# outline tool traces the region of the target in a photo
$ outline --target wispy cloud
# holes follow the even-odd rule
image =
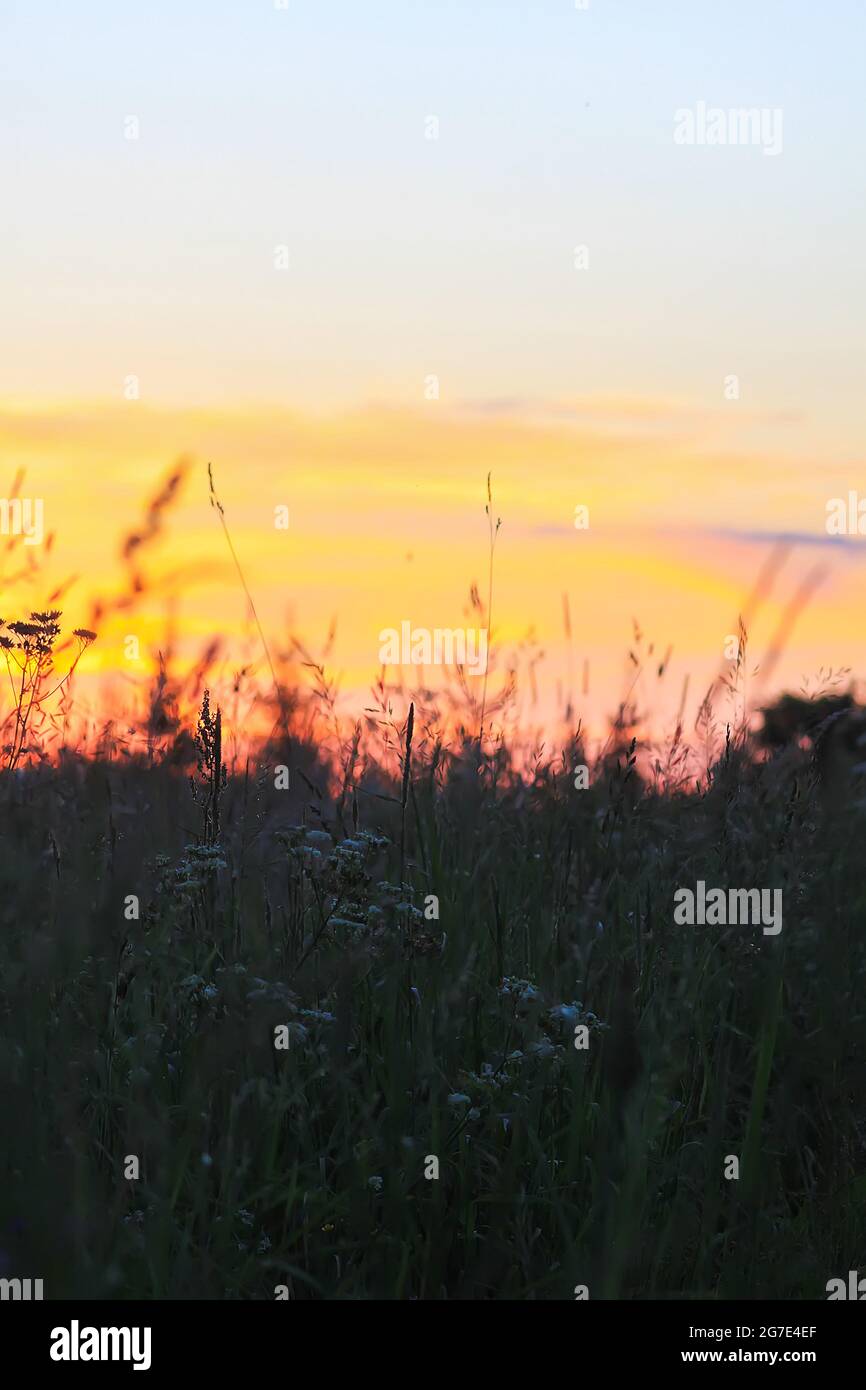
[[[859,552],[866,555],[866,538],[858,538],[830,535],[818,532],[782,531],[742,528],[705,528],[703,534],[711,535],[748,544],[771,544],[779,542],[787,544]]]
[[[731,428],[744,424],[795,425],[805,418],[802,411],[773,412],[748,410],[739,405],[734,413],[729,407],[708,408],[706,404],[670,399],[657,399],[618,394],[602,394],[568,399],[510,396],[462,399],[455,406],[459,413],[490,418],[540,420],[600,426],[629,427],[639,426],[678,429],[698,424]]]

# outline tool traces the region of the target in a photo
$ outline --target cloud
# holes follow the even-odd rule
[[[705,405],[670,399],[658,399],[603,393],[598,395],[565,399],[552,399],[511,396],[463,399],[457,403],[457,411],[470,415],[509,419],[517,418],[614,426],[647,426],[673,428],[711,424],[730,428],[744,423],[754,424],[791,425],[801,422],[805,416],[800,411],[768,412],[751,411],[740,406],[734,412],[728,407],[709,408]]]
[[[813,547],[859,551],[866,555],[866,536],[862,539],[811,532],[729,528],[705,528],[703,534],[711,535],[726,539],[740,541],[747,544],[767,544],[780,543]]]

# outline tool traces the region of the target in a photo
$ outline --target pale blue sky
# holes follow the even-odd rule
[[[601,393],[682,399],[718,409],[725,374],[741,376],[743,410],[805,416],[784,446],[853,451],[864,358],[864,6],[851,0],[816,5],[805,0],[594,0],[587,12],[564,0],[377,0],[291,0],[285,12],[266,0],[62,4],[1,1],[3,209],[4,393],[8,396],[113,398],[128,372],[140,374],[143,400],[193,403],[264,400],[298,406],[369,400],[421,401],[425,375],[439,375],[443,402],[511,396],[555,399]],[[673,143],[674,110],[697,104],[783,108],[784,153],[769,159],[757,148],[682,148]],[[273,247],[290,246],[291,270],[273,270]],[[573,246],[589,246],[590,270],[573,270]],[[128,114],[142,122],[137,143],[122,138]],[[440,120],[439,141],[424,140],[425,117]]]

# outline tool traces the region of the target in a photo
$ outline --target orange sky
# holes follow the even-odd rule
[[[0,413],[0,479],[7,492],[17,469],[26,469],[21,495],[44,500],[45,527],[57,536],[37,578],[3,596],[2,617],[19,616],[9,605],[43,607],[52,587],[77,574],[62,603],[70,627],[88,622],[91,597],[120,592],[126,577],[118,549],[174,459],[185,453],[194,461],[181,497],[143,567],[152,587],[136,609],[107,618],[81,669],[81,689],[91,695],[96,673],[139,677],[164,639],[165,596],[174,592],[182,652],[190,661],[210,638],[223,632],[238,663],[248,611],[216,516],[208,502],[206,462],[210,459],[236,548],[268,637],[278,647],[293,630],[316,654],[334,619],[338,626],[327,672],[339,677],[346,711],[361,709],[378,670],[379,631],[404,621],[432,629],[476,625],[467,603],[472,582],[487,596],[486,475],[492,472],[495,512],[503,521],[496,547],[493,628],[504,658],[518,654],[523,718],[552,729],[571,681],[577,710],[596,732],[634,676],[627,658],[636,619],[659,660],[669,645],[674,651],[663,683],[648,673],[637,689],[659,732],[669,727],[688,674],[690,719],[720,662],[743,603],[778,533],[797,538],[750,630],[749,669],[760,663],[796,587],[815,566],[823,567],[823,580],[798,620],[771,687],[796,685],[828,668],[866,669],[861,543],[831,544],[824,528],[826,501],[857,484],[857,468],[819,468],[792,455],[786,422],[777,424],[778,452],[746,447],[764,421],[718,411],[701,413],[682,403],[598,398],[527,405],[494,401],[451,409],[433,401],[414,411],[373,406],[342,414],[304,415],[275,410],[154,410],[138,402],[117,406],[7,405]],[[537,702],[532,704],[525,672],[530,634],[544,654],[535,667]],[[128,662],[122,644],[128,634],[139,636],[144,661]],[[289,530],[275,529],[274,508],[289,506]],[[589,507],[589,530],[574,529],[576,506]],[[571,649],[563,628],[563,594],[571,612]],[[589,666],[589,697],[580,697],[584,662]]]

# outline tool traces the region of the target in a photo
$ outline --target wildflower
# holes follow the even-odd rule
[[[507,1082],[508,1078],[503,1068],[495,1069],[491,1063],[486,1062],[482,1064],[481,1072],[470,1071],[465,1074],[475,1086],[486,1091],[497,1091]]]
[[[369,831],[361,831],[356,834],[354,838],[356,843],[361,842],[371,851],[375,851],[388,846],[391,842],[386,836]]]
[[[572,1027],[578,1022],[582,1012],[582,1004],[573,1000],[571,1004],[559,1004],[548,1010],[548,1017],[553,1021]]]
[[[466,1094],[459,1092],[450,1093],[447,1099],[447,1103],[451,1106],[455,1107],[461,1105],[469,1105],[471,1097]]]
[[[395,903],[407,893],[411,895],[412,890],[410,885],[405,885],[400,886],[392,884],[386,881],[381,881],[376,886],[377,891],[380,896],[386,899],[390,899]]]
[[[336,857],[352,857],[361,856],[365,853],[367,846],[365,842],[359,839],[347,839],[336,845],[333,852]]]
[[[333,845],[332,837],[325,831],[313,829],[308,829],[305,834],[305,838],[307,847],[321,851],[330,852]]]
[[[205,981],[202,976],[193,973],[180,983],[180,987],[189,997],[191,1001],[197,1004],[204,1002],[211,1002],[219,996],[219,990],[213,983]]]
[[[215,844],[208,845],[192,845],[184,847],[186,857],[181,863],[181,867],[192,866],[199,871],[212,872],[226,868],[227,864],[220,846]]]
[[[382,1176],[377,1175],[369,1177],[367,1184],[368,1188],[375,1193],[382,1193],[384,1186],[384,1181]]]
[[[498,991],[501,997],[512,998],[517,1002],[524,1005],[532,1003],[540,999],[540,992],[530,981],[513,977],[504,977]]]

